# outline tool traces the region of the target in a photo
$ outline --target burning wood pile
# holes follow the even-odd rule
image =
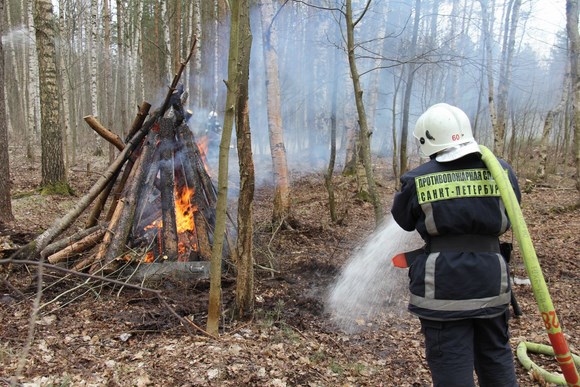
[[[183,89],[177,88],[170,97],[170,107],[163,115],[153,114],[153,118],[141,125],[133,125],[129,138],[145,128],[148,132],[126,160],[120,181],[110,180],[106,189],[101,192],[90,216],[86,229],[72,236],[49,245],[41,251],[50,263],[70,262],[75,270],[82,270],[112,272],[127,262],[147,263],[178,262],[188,271],[207,271],[207,264],[211,255],[217,193],[207,170],[203,152],[198,145],[187,123],[191,113],[183,111]],[[113,143],[124,145],[119,139],[103,128],[92,118],[86,121],[99,133]],[[104,225],[97,225],[97,219],[108,198],[111,202]],[[87,257],[84,253],[96,245],[96,251]],[[119,168],[116,176],[121,175]]]

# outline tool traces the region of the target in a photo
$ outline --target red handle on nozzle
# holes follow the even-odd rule
[[[391,260],[394,266],[398,268],[407,268],[409,267],[405,253],[402,253],[395,255]]]

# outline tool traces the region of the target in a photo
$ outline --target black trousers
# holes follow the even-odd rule
[[[476,318],[451,321],[437,321],[420,318],[425,341],[427,362],[431,371],[434,387],[466,387],[475,386],[474,375],[474,368],[480,387],[513,387],[518,385],[516,380],[513,355],[509,342],[509,333],[508,328],[509,310],[503,314],[493,318]]]

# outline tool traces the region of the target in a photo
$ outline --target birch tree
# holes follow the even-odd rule
[[[5,89],[4,80],[4,66],[0,66],[0,224],[4,224],[13,221],[14,217],[12,211],[10,191],[10,171],[9,164],[8,141],[8,129],[6,117],[6,103],[4,89]],[[0,37],[3,36],[4,26],[4,0],[0,0]],[[4,63],[4,54],[2,40],[0,38],[0,63]]]
[[[27,155],[32,160],[33,156],[32,146],[37,137],[40,126],[40,114],[39,91],[39,79],[38,58],[36,50],[36,35],[34,22],[33,1],[26,1],[27,18],[28,36],[29,40],[28,57],[29,74],[27,83],[28,89],[28,101],[27,128],[26,132],[29,133],[27,144]]]
[[[59,117],[59,108],[55,40],[55,29],[56,25],[53,13],[53,8],[51,0],[36,0],[34,18],[36,29],[36,35],[39,69],[41,69],[40,76],[41,122],[42,177],[42,185],[45,193],[70,193],[66,177],[63,155],[63,140]]]
[[[125,31],[123,23],[121,22],[125,17],[125,11],[122,0],[116,0],[117,16],[116,15],[117,23],[117,45],[118,59],[116,75],[116,93],[119,103],[118,101],[120,120],[120,126],[123,131],[128,130],[127,101],[128,101],[127,80],[126,63],[127,51],[127,47],[125,43]],[[126,133],[118,133],[124,135]]]
[[[105,100],[110,102],[103,105],[105,112],[105,119],[106,125],[109,130],[113,130],[113,117],[114,107],[110,105],[114,99],[113,90],[112,73],[111,52],[110,54],[111,40],[111,22],[109,4],[109,0],[103,0],[102,13],[104,38],[103,51],[103,87],[105,96]],[[115,158],[115,148],[113,144],[109,144],[109,163],[113,162]]]
[[[99,116],[98,101],[98,62],[97,58],[98,44],[98,0],[91,0],[90,9],[90,59],[89,63],[90,81],[90,98],[92,115]],[[94,134],[95,142],[95,149],[94,153],[97,157],[103,154],[102,141],[101,137],[96,133]]]
[[[162,21],[161,25],[162,33],[162,40],[159,46],[162,48],[161,55],[161,63],[163,64],[161,77],[162,85],[167,86],[172,78],[172,74],[171,55],[172,50],[170,36],[169,17],[169,13],[168,6],[166,1],[161,1],[161,15]]]

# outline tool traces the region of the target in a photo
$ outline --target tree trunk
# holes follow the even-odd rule
[[[274,225],[285,222],[290,212],[290,186],[283,127],[282,123],[280,93],[280,83],[278,67],[278,57],[276,51],[278,44],[277,30],[275,26],[273,0],[262,1],[260,6],[263,35],[264,61],[266,68],[266,74],[265,79],[266,83],[268,107],[267,108],[270,145],[273,167],[275,192],[274,197],[274,205],[272,219]]]
[[[160,60],[163,65],[162,70],[161,79],[162,85],[168,84],[170,79],[172,79],[171,53],[172,51],[169,26],[169,13],[168,6],[166,1],[161,1],[161,19],[162,21],[161,26],[163,34],[162,36],[161,45],[162,50],[160,51],[161,56]]]
[[[494,130],[494,144],[497,144],[495,154],[501,157],[505,156],[505,146],[508,111],[508,93],[511,80],[512,64],[515,48],[515,38],[519,16],[521,0],[511,0],[509,8],[506,17],[504,36],[506,37],[502,51],[502,59],[500,63],[500,68],[499,87],[497,99],[497,125]]]
[[[240,319],[248,319],[253,316],[254,306],[254,270],[253,247],[253,205],[255,178],[249,115],[249,101],[248,97],[250,56],[252,37],[249,16],[249,0],[240,0],[239,9],[239,30],[238,34],[239,42],[238,73],[240,77],[238,81],[239,89],[236,105],[236,132],[240,174],[240,191],[238,201],[238,214],[237,219],[238,229],[236,253],[236,265],[237,271],[236,286],[235,316]]]
[[[229,49],[227,91],[223,131],[219,148],[218,189],[216,212],[216,220],[212,253],[210,264],[210,284],[207,329],[208,333],[217,336],[218,332],[221,304],[221,286],[223,243],[226,230],[229,153],[229,147],[235,116],[235,105],[238,97],[239,89],[237,76],[239,56],[239,0],[232,0],[231,5],[230,45]]]
[[[493,27],[493,13],[491,19],[488,13],[488,7],[493,10],[495,2],[490,5],[488,1],[480,0],[482,19],[482,38],[485,49],[485,65],[487,77],[487,86],[488,106],[491,123],[494,133],[494,154],[501,155],[500,151],[503,151],[503,140],[496,135],[498,124],[495,102],[494,80],[493,77],[494,72],[493,65],[493,39],[492,35]]]
[[[91,0],[90,9],[91,13],[90,24],[90,60],[89,64],[90,82],[90,92],[92,115],[99,116],[100,114],[98,107],[98,79],[97,75],[98,73],[97,46],[98,38],[97,33],[98,27],[98,0]],[[97,157],[103,154],[102,141],[99,135],[95,135],[95,148],[94,153]]]
[[[8,141],[8,129],[6,117],[6,108],[4,76],[4,66],[0,66],[0,224],[4,224],[14,220],[11,204],[10,185],[10,171],[9,164]],[[4,26],[4,0],[0,0],[0,36],[3,36]],[[0,41],[0,63],[4,63],[4,53],[1,38]]]
[[[27,127],[25,131],[27,134],[27,157],[30,159],[34,158],[32,148],[38,137],[38,133],[41,127],[40,120],[40,103],[39,95],[40,91],[39,80],[39,68],[37,50],[36,34],[34,22],[34,14],[33,7],[34,1],[30,0],[22,3],[27,4],[27,17],[29,46],[28,63],[29,67],[28,92],[28,102]]]
[[[61,91],[62,99],[62,116],[63,132],[65,136],[63,143],[65,151],[65,164],[70,166],[75,159],[73,152],[75,149],[73,146],[74,139],[70,122],[70,112],[69,89],[68,78],[65,71],[66,66],[65,59],[68,45],[62,43],[66,41],[65,37],[66,25],[63,0],[59,0],[59,8],[62,12],[59,12],[59,20],[58,24],[60,36],[59,35],[60,45],[60,55],[58,55],[59,65],[59,87]]]
[[[400,146],[400,155],[399,164],[401,177],[409,169],[408,162],[407,148],[410,107],[410,103],[416,67],[414,61],[411,61],[407,68],[407,78],[404,91],[402,113],[401,139]],[[415,13],[413,31],[411,46],[411,57],[416,56],[416,48],[418,40],[418,34],[421,17],[421,0],[416,0],[415,5]]]
[[[355,57],[354,28],[364,14],[364,11],[357,21],[353,21],[352,16],[352,5],[351,0],[346,0],[346,18],[345,18],[347,33],[347,46],[351,77],[352,78],[355,98],[360,128],[359,137],[361,156],[365,169],[369,192],[370,200],[373,205],[375,218],[375,225],[379,225],[384,217],[382,205],[376,189],[376,185],[373,174],[371,155],[370,138],[371,134],[368,129],[367,120],[363,99],[363,92],[360,84],[360,80]],[[369,0],[367,7],[371,4]]]
[[[41,121],[42,139],[42,185],[47,192],[68,193],[70,189],[67,183],[64,160],[62,131],[59,116],[59,98],[56,61],[54,19],[51,0],[36,0],[35,16],[36,36],[39,66],[41,70],[40,75]]]

